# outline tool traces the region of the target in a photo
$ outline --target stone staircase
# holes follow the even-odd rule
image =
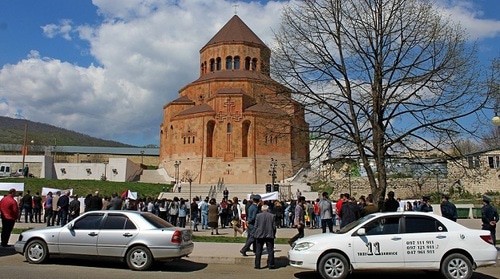
[[[213,197],[219,202],[223,197],[223,191],[226,187],[229,192],[229,198],[238,197],[239,200],[247,199],[250,194],[262,194],[266,193],[266,186],[259,184],[225,184],[219,185],[199,184],[191,183],[191,192],[189,188],[189,183],[182,183],[181,191],[169,192],[165,192],[161,193],[159,198],[164,198],[171,199],[175,197],[182,198],[186,200],[197,196],[203,199],[208,196]],[[279,191],[281,199],[287,199],[290,197],[295,199],[295,195],[296,189],[300,189],[301,193],[306,193],[310,187],[304,184],[292,183],[294,184],[280,185]]]
[[[201,197],[202,199],[208,196],[216,198],[219,202],[223,197],[223,191],[226,187],[229,192],[229,198],[238,197],[240,200],[247,199],[250,194],[261,194],[266,193],[266,185],[262,184],[226,184],[222,183],[216,184],[202,184],[192,183],[190,190],[189,183],[183,182],[181,185],[181,189],[180,193],[177,188],[172,192],[164,192],[160,194],[159,198],[164,198],[171,199],[175,197],[182,198],[186,200],[192,199],[194,197]],[[304,195],[310,191],[310,187],[302,181],[297,181],[300,179],[294,179],[294,181],[287,181],[283,184],[279,184],[280,199],[295,199],[295,195],[298,188]],[[174,183],[175,179],[171,177],[170,178],[162,168],[157,170],[143,170],[142,174],[140,175],[139,182],[148,183],[169,184]],[[308,193],[312,196],[316,196],[318,193]]]

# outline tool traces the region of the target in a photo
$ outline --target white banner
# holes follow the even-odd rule
[[[13,188],[18,192],[20,192],[24,191],[24,183],[0,183],[0,191],[8,191]]]
[[[54,194],[58,191],[62,192],[61,193],[61,194],[65,192],[65,191],[69,191],[70,193],[70,197],[73,193],[73,189],[65,189],[67,190],[53,188],[44,187],[43,186],[41,195],[44,196],[45,196],[49,193],[47,192],[52,192]]]
[[[279,200],[279,192],[275,191],[277,192],[263,193],[265,194],[258,194],[261,196],[261,200],[265,201],[268,200]],[[248,201],[249,199],[250,201],[252,194],[248,194],[247,197]]]

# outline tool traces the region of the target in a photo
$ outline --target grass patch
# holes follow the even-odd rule
[[[79,196],[85,196],[88,194],[92,194],[97,190],[100,192],[101,196],[110,196],[114,193],[120,194],[127,190],[137,192],[140,197],[157,197],[161,191],[168,191],[172,188],[172,184],[141,183],[137,182],[118,182],[95,180],[61,180],[53,179],[31,178],[7,178],[0,180],[1,182],[24,183],[24,187],[25,191],[30,190],[33,195],[37,192],[41,193],[43,187],[47,187],[59,189],[73,189],[75,194]]]

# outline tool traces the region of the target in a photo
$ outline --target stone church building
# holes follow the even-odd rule
[[[259,38],[236,14],[226,24],[200,51],[199,78],[180,89],[178,98],[163,107],[163,121],[160,127],[160,166],[164,168],[170,176],[175,177],[177,170],[179,179],[191,178],[193,183],[212,184],[222,181],[227,184],[264,184],[271,183],[271,161],[275,160],[276,181],[293,176],[302,168],[309,166],[309,146],[308,129],[302,105],[292,100],[290,90],[270,78],[270,61],[271,51]],[[180,162],[178,171],[175,162]]]

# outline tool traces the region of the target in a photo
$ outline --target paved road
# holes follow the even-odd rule
[[[38,265],[28,264],[21,255],[14,254],[12,249],[0,249],[0,277],[6,279],[29,279],[33,278],[40,279],[87,279],[110,279],[121,278],[132,279],[136,278],[159,279],[186,279],[215,278],[220,279],[277,278],[320,279],[319,275],[314,272],[306,271],[287,266],[283,259],[279,259],[277,263],[278,268],[274,270],[263,269],[259,270],[253,269],[253,265],[245,264],[233,264],[201,263],[190,260],[183,260],[155,265],[152,270],[143,272],[132,271],[127,268],[126,264],[112,261],[104,261],[76,260],[65,258],[53,258],[46,264]],[[403,273],[397,272],[384,273],[376,272],[359,272],[352,274],[351,279],[371,278],[401,279]],[[495,267],[481,268],[474,273],[472,279],[490,279],[499,278],[500,272],[500,265]],[[415,272],[408,273],[404,273],[405,279],[441,278],[438,273]]]
[[[86,278],[98,279],[115,278],[146,278],[150,279],[163,278],[205,278],[215,277],[219,279],[228,278],[232,279],[257,278],[292,278],[307,279],[320,278],[317,273],[294,268],[287,265],[287,260],[286,256],[289,249],[289,245],[276,245],[276,253],[278,269],[274,270],[253,270],[254,257],[250,252],[248,257],[240,256],[239,251],[243,244],[233,243],[207,243],[197,242],[193,253],[187,258],[180,261],[161,264],[156,265],[151,271],[143,272],[135,272],[128,269],[126,264],[109,261],[100,261],[78,260],[63,258],[51,258],[48,264],[38,265],[28,264],[22,255],[16,254],[13,248],[0,248],[0,278],[34,278],[38,279],[49,278],[65,279]],[[474,274],[473,279],[487,279],[500,278],[500,263],[495,266],[479,269]],[[349,278],[370,278],[401,279],[401,272],[388,273],[358,272]],[[405,279],[442,278],[435,273],[413,272],[404,274]],[[277,237],[288,238],[296,233],[296,229],[278,229]],[[43,224],[17,223],[15,227],[43,227]],[[220,229],[221,236],[233,237],[233,231],[229,229]],[[459,221],[470,227],[478,227],[477,220]],[[319,229],[307,229],[304,234],[309,235],[321,233]],[[209,229],[193,233],[196,235],[210,235]],[[12,235],[10,243],[14,244],[17,239],[18,235]],[[266,257],[264,255],[262,266],[265,266]]]

